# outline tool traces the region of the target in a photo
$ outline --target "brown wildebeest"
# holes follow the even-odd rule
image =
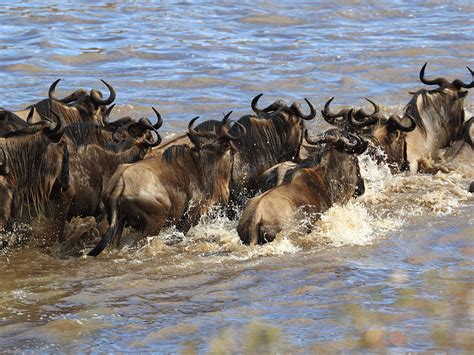
[[[120,166],[109,181],[104,191],[103,199],[111,226],[100,242],[88,255],[97,256],[113,238],[118,244],[125,224],[142,231],[143,236],[157,234],[167,224],[175,224],[180,231],[187,232],[189,228],[197,223],[200,217],[208,211],[211,206],[227,202],[229,197],[229,187],[234,156],[233,142],[240,137],[229,135],[228,120],[230,113],[223,118],[221,129],[217,131],[199,132],[192,128],[197,118],[192,119],[188,126],[188,135],[194,146],[180,145],[171,146],[158,157]],[[202,144],[197,137],[207,137],[206,141]],[[241,127],[240,135],[245,134],[245,129]]]
[[[157,116],[157,122],[153,125],[148,118],[144,117],[136,120],[128,116],[120,118],[112,122],[108,120],[108,113],[104,118],[105,127],[95,123],[82,122],[70,124],[64,128],[64,133],[70,150],[75,150],[77,147],[88,144],[94,144],[114,152],[120,152],[129,149],[134,145],[136,141],[145,137],[151,139],[149,136],[151,131],[155,131],[161,127],[163,121],[158,111],[153,106],[152,108]],[[108,111],[112,108],[112,105]]]
[[[99,91],[92,89],[88,95],[85,89],[76,90],[74,93],[62,99],[56,97],[55,93],[55,89],[60,80],[58,78],[51,86],[49,90],[49,99],[42,100],[22,110],[12,112],[22,119],[26,120],[27,115],[31,107],[35,107],[37,114],[32,118],[32,122],[37,122],[42,120],[42,116],[49,117],[51,110],[58,113],[60,115],[64,125],[76,122],[91,122],[104,126],[104,117],[107,113],[107,105],[110,105],[115,99],[116,93],[113,87],[103,80],[101,80],[107,87],[110,93],[109,98],[103,99]]]
[[[310,109],[310,113],[306,116],[302,111],[301,107],[297,102],[288,107],[283,100],[277,100],[262,110],[258,106],[258,102],[263,94],[259,94],[252,99],[251,106],[256,115],[246,115],[240,118],[237,122],[245,128],[246,133],[233,142],[236,150],[231,182],[231,200],[239,206],[243,205],[248,197],[253,196],[257,190],[260,176],[267,169],[281,162],[291,160],[299,160],[299,152],[305,128],[304,122],[313,119],[316,115],[316,110],[309,100],[305,99]],[[182,134],[163,144],[157,151],[160,151],[179,142],[186,144],[186,138]],[[219,130],[221,123],[217,121],[207,121],[196,128],[207,130]],[[238,135],[239,126],[235,125],[228,132],[233,135]],[[227,212],[233,215],[233,208]]]
[[[364,182],[361,176],[357,158],[353,155],[362,153],[367,147],[368,143],[356,135],[334,129],[326,132],[317,142],[305,137],[309,143],[320,147],[319,151],[303,161],[286,175],[282,184],[264,193],[249,200],[243,212],[237,228],[238,234],[244,244],[262,244],[273,241],[277,234],[289,223],[305,214],[312,216],[318,216],[329,208],[335,203],[344,203],[353,197],[363,194],[364,190]]]
[[[369,141],[371,145],[368,152],[380,162],[385,161],[388,165],[393,173],[408,170],[409,164],[407,157],[407,151],[406,136],[416,128],[416,120],[407,113],[402,117],[394,114],[387,118],[381,113],[378,105],[371,100],[367,99],[374,107],[374,112],[369,114],[361,109],[355,111],[347,109],[340,110],[337,114],[330,111],[329,105],[334,98],[330,98],[330,100],[326,103],[323,112],[323,116],[327,122],[347,131],[359,134]],[[377,149],[380,148],[383,152],[385,156],[381,156]]]
[[[0,227],[4,227],[20,219],[29,218],[35,215],[46,213],[51,215],[55,219],[61,220],[64,210],[63,205],[65,193],[69,186],[67,169],[68,161],[68,156],[65,143],[61,141],[63,133],[61,129],[61,121],[57,120],[55,124],[51,123],[38,124],[25,129],[12,132],[5,138],[0,139],[0,144],[3,162],[0,171],[0,200],[2,204],[0,219]],[[55,227],[51,236],[58,237],[62,232],[63,225],[59,223]]]
[[[290,160],[299,160],[299,152],[305,129],[304,122],[313,119],[316,115],[316,110],[309,100],[305,99],[310,109],[310,113],[306,116],[302,111],[298,102],[288,106],[281,100],[276,101],[265,109],[258,109],[257,104],[262,94],[258,94],[252,101],[252,108],[257,115],[247,115],[240,118],[237,122],[245,127],[247,133],[234,142],[237,150],[232,177],[231,189],[234,200],[239,200],[239,194],[243,194],[247,197],[252,196],[256,191],[260,175],[273,165]],[[234,134],[237,126],[231,128],[230,133]]]
[[[464,99],[468,93],[467,89],[474,87],[474,72],[468,67],[472,80],[468,85],[457,78],[451,82],[444,78],[429,79],[425,78],[425,70],[427,63],[424,63],[419,75],[421,82],[427,85],[434,85],[439,86],[432,90],[421,89],[414,93],[412,98],[405,108],[405,113],[415,118],[416,129],[408,134],[405,140],[406,142],[407,160],[410,165],[410,170],[413,174],[418,171],[427,172],[434,172],[438,170],[432,163],[438,156],[439,150],[448,147],[455,141],[461,138],[463,126],[465,120]]]
[[[145,134],[135,138],[130,138],[130,148],[118,152],[114,152],[95,144],[82,145],[70,153],[69,160],[69,174],[70,178],[68,194],[71,198],[71,203],[68,209],[67,218],[70,219],[75,216],[93,216],[97,217],[100,213],[100,205],[102,193],[105,185],[108,181],[119,165],[133,163],[143,159],[146,154],[151,148],[160,144],[161,138],[157,131],[150,125],[152,131],[156,136],[155,141],[150,141]]]
[[[0,108],[0,135],[1,137],[4,133],[8,133],[17,130],[22,129],[27,127],[28,125],[27,121],[23,120],[13,112],[5,110],[2,108]],[[31,115],[27,120],[31,120],[31,118],[34,111],[30,110],[29,115]]]

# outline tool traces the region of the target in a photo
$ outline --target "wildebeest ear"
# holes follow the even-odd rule
[[[468,92],[467,90],[461,90],[457,92],[457,98],[459,99],[463,98],[467,96]]]
[[[229,145],[231,150],[234,150],[232,151],[237,152],[238,148],[237,147],[233,141],[226,141]]]
[[[188,132],[187,135],[190,140],[197,149],[200,149],[200,142],[198,138],[192,135]]]
[[[397,141],[400,139],[401,135],[401,134],[400,130],[394,130],[393,134],[393,138],[396,142]]]

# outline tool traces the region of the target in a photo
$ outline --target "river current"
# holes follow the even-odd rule
[[[474,350],[474,197],[466,189],[474,178],[473,149],[465,149],[454,159],[447,157],[443,164],[449,168],[449,173],[392,175],[386,166],[377,166],[366,154],[359,157],[366,184],[366,195],[343,206],[334,206],[321,217],[310,234],[303,234],[296,225],[265,246],[243,247],[236,231],[236,223],[222,216],[215,219],[205,218],[185,236],[167,228],[141,248],[107,249],[98,259],[61,252],[47,253],[32,245],[0,255],[0,351],[46,351],[97,352],[122,351],[254,353],[263,351],[301,353],[365,350],[404,352]],[[334,107],[366,107],[365,96],[378,102],[386,113],[399,113],[410,99],[410,93],[423,87],[418,78],[420,67],[428,61],[426,76],[470,81],[466,65],[474,68],[474,4],[470,1],[336,1],[332,2],[268,1],[213,2],[195,1],[25,1],[0,4],[0,69],[2,74],[0,107],[19,110],[47,96],[49,85],[59,77],[58,96],[66,95],[78,88],[107,90],[99,80],[106,80],[118,91],[113,116],[154,117],[151,105],[160,110],[165,123],[160,130],[167,138],[184,131],[190,118],[217,119],[232,109],[234,119],[250,112],[250,99],[263,92],[261,107],[280,98],[289,103],[307,98],[320,110],[328,98],[335,95]],[[68,235],[75,235],[77,252],[84,246],[78,240],[95,229],[91,219],[75,220],[68,227]],[[307,126],[314,135],[328,127],[319,116]],[[472,92],[464,100],[468,118],[474,110]]]

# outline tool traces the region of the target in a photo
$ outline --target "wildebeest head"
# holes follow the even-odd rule
[[[236,149],[234,142],[243,136],[247,132],[244,126],[237,122],[234,125],[240,133],[234,137],[229,131],[231,130],[229,117],[233,113],[231,111],[225,115],[222,121],[218,125],[213,121],[207,121],[205,122],[207,126],[200,125],[199,131],[194,128],[194,124],[199,117],[196,117],[191,120],[188,125],[188,131],[187,135],[193,144],[195,150],[200,150],[209,149],[218,151],[223,150],[232,150],[234,153]]]
[[[14,113],[10,111],[0,108],[0,135],[4,133],[13,131],[19,129],[25,128],[27,127],[27,123]]]
[[[114,121],[108,121],[108,115],[104,118],[105,128],[112,133],[113,138],[115,142],[119,142],[129,140],[136,142],[145,139],[153,139],[152,135],[162,126],[163,120],[159,112],[153,107],[152,108],[157,117],[157,122],[153,125],[148,117],[141,117],[140,119],[136,120],[129,116],[123,117]]]
[[[336,113],[331,112],[329,105],[333,99],[332,97],[326,104],[322,112],[325,119],[328,123],[335,125],[343,130],[359,134],[373,143],[369,151],[377,160],[382,161],[382,158],[377,151],[377,147],[381,148],[385,155],[385,160],[393,172],[403,171],[408,169],[408,165],[405,139],[407,133],[413,131],[416,127],[415,119],[407,113],[402,117],[396,115],[392,115],[388,118],[381,113],[378,105],[371,100],[367,99],[375,109],[372,113],[367,113],[362,108],[355,111],[352,109],[343,109]]]
[[[60,114],[65,123],[80,122],[93,122],[104,125],[104,116],[108,115],[106,106],[111,104],[115,99],[116,93],[113,87],[105,81],[101,80],[107,87],[110,93],[108,98],[104,99],[100,91],[92,89],[88,95],[85,89],[76,90],[73,94],[61,99],[56,96],[55,91],[56,87],[60,80],[58,78],[51,86],[49,90],[49,100],[43,100],[34,105],[40,114],[47,116],[51,108]]]
[[[305,120],[312,120],[316,115],[316,111],[314,107],[308,99],[304,99],[308,105],[310,109],[310,113],[306,116],[302,111],[301,104],[295,102],[289,107],[284,101],[280,99],[276,101],[267,107],[263,109],[258,108],[257,104],[259,100],[264,94],[259,94],[253,98],[251,104],[252,110],[256,113],[257,117],[267,119],[273,119],[277,117],[283,118],[287,120],[291,124],[301,123]]]
[[[388,118],[387,118],[381,114],[374,116],[377,120],[377,124],[371,129],[370,136],[367,137],[374,145],[381,148],[385,154],[385,161],[393,172],[406,171],[409,167],[409,163],[407,159],[407,150],[406,141],[405,141],[407,133],[413,131],[416,127],[415,119],[406,112],[403,117],[393,114]],[[374,156],[380,159],[380,155],[375,153]]]
[[[236,122],[233,127],[237,127],[238,133],[230,134],[229,119],[232,111],[225,115],[220,125],[214,127],[207,131],[203,130],[197,131],[193,127],[198,117],[191,120],[188,126],[188,136],[194,146],[192,149],[199,157],[201,173],[204,184],[214,196],[219,196],[214,199],[222,199],[224,195],[227,201],[229,194],[229,188],[234,160],[234,154],[236,150],[235,142],[239,140],[245,134],[246,130],[239,122]]]
[[[346,201],[351,197],[361,196],[365,191],[364,181],[361,175],[358,161],[356,155],[362,154],[368,148],[368,142],[357,135],[349,132],[337,129],[332,129],[325,132],[316,139],[311,139],[305,130],[305,138],[308,143],[319,148],[316,154],[306,159],[312,164],[316,163],[319,169],[326,171],[323,175],[327,180],[333,201]]]
[[[425,76],[425,71],[427,64],[426,62],[420,71],[419,77],[421,82],[427,85],[435,85],[439,87],[431,90],[421,89],[414,93],[412,98],[405,108],[405,112],[415,118],[416,123],[421,133],[425,136],[427,135],[427,122],[434,122],[435,128],[440,134],[437,138],[441,140],[440,147],[442,148],[447,146],[454,140],[459,138],[460,130],[464,121],[464,108],[463,110],[464,99],[468,93],[467,89],[474,87],[474,73],[468,66],[467,68],[471,74],[472,80],[468,85],[459,79],[456,79],[451,82],[442,77],[428,80]]]
[[[339,110],[337,113],[332,112],[330,105],[334,98],[332,96],[326,103],[323,110],[321,110],[322,115],[326,122],[348,132],[362,132],[377,123],[377,119],[373,116],[379,115],[380,109],[378,105],[370,99],[366,98],[367,101],[373,105],[374,109],[373,113],[368,113],[363,109],[361,108],[355,111],[348,108]]]

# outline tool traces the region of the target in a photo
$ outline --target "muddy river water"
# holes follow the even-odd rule
[[[154,351],[167,353],[186,352],[290,352],[303,353],[348,350],[435,351],[474,350],[474,197],[466,189],[474,178],[473,149],[466,149],[455,159],[445,159],[450,172],[433,175],[392,175],[387,167],[377,166],[366,154],[359,157],[367,193],[345,206],[335,206],[324,214],[310,234],[299,233],[297,224],[266,246],[243,247],[236,232],[236,222],[223,217],[204,219],[185,236],[167,228],[139,249],[106,250],[98,259],[59,252],[47,253],[32,245],[0,255],[0,351]],[[46,97],[49,84],[61,77],[57,92],[64,95],[79,87],[103,89],[100,78],[109,81],[117,91],[115,115],[153,116],[151,106],[158,108],[165,122],[161,130],[166,137],[184,131],[189,119],[198,115],[205,119],[217,119],[231,109],[236,117],[250,112],[250,101],[256,94],[263,93],[262,106],[278,98],[301,102],[306,96],[320,109],[329,96],[335,96],[334,106],[363,106],[365,96],[378,101],[387,113],[400,112],[413,91],[423,87],[417,77],[422,64],[428,61],[427,74],[468,81],[467,65],[474,68],[474,4],[470,1],[337,1],[331,2],[259,1],[122,2],[100,1],[26,1],[0,6],[0,34],[1,106],[17,110]],[[92,220],[74,221],[68,231],[88,230]],[[314,134],[327,127],[319,117],[307,126]],[[467,112],[474,112],[472,91],[465,100]]]

